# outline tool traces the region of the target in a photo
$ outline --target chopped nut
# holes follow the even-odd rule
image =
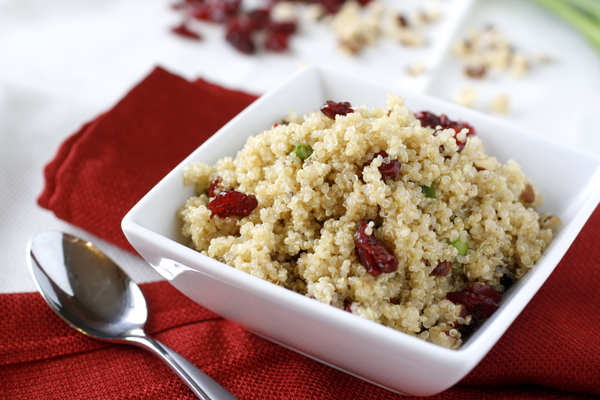
[[[422,13],[422,18],[428,23],[432,23],[438,21],[442,16],[442,12],[441,8],[437,5],[433,5],[427,9]]]
[[[425,72],[426,68],[424,63],[422,60],[418,60],[407,68],[407,73],[412,76],[417,76]]]
[[[393,39],[406,46],[415,47],[421,46],[425,44],[425,39],[421,31],[418,27],[414,18],[408,18],[405,13],[401,12],[393,15],[389,24],[388,35]]]
[[[540,63],[546,63],[551,61],[552,60],[550,56],[546,53],[539,53],[535,55],[535,61],[536,61]]]
[[[391,36],[400,43],[405,46],[412,47],[419,47],[425,45],[425,39],[421,33],[416,30],[410,28],[406,28],[398,26],[391,32]]]
[[[530,62],[529,58],[522,53],[516,53],[506,37],[504,37],[495,27],[487,27],[481,30],[474,30],[469,32],[465,37],[454,43],[453,48],[454,53],[465,65],[465,71],[469,77],[481,77],[490,69],[505,71],[510,70],[511,75],[516,78],[523,76],[529,70]]]
[[[478,96],[477,91],[472,87],[467,85],[455,92],[454,97],[455,102],[466,107],[472,107],[474,106]]]
[[[530,67],[529,60],[522,54],[518,53],[512,58],[511,67],[511,75],[516,78],[520,78],[525,75],[528,71]]]
[[[508,113],[509,107],[509,100],[507,95],[503,94],[497,94],[492,100],[492,107],[493,111],[497,113],[504,114]]]
[[[488,170],[492,171],[496,169],[498,165],[498,163],[496,159],[492,158],[483,158],[485,159],[475,160],[473,163],[476,169],[480,171],[484,170]]]
[[[542,220],[540,226],[544,229],[551,229],[552,231],[556,231],[559,226],[562,225],[562,221],[559,217],[549,214],[544,214],[546,215],[542,216]]]
[[[471,42],[465,38],[454,43],[452,47],[454,53],[461,58],[466,56],[471,53],[472,49]]]
[[[288,22],[296,20],[297,11],[295,6],[292,2],[286,1],[282,1],[284,2],[279,2],[275,4],[271,10],[271,17],[273,21],[280,22]]]
[[[436,267],[431,271],[430,276],[441,277],[447,276],[447,275],[451,274],[452,270],[452,263],[449,261],[444,260],[437,263]]]
[[[441,346],[449,348],[454,348],[459,338],[450,336],[449,330],[443,330],[438,327],[432,327],[429,331],[429,336],[428,341]]]
[[[401,13],[400,12],[397,16],[397,21],[398,25],[404,28],[408,28],[409,26],[407,18]]]
[[[518,200],[525,204],[530,204],[534,202],[535,200],[535,194],[533,188],[530,184],[527,184],[521,193]]]
[[[352,55],[358,54],[364,47],[375,43],[381,34],[380,27],[380,17],[382,12],[381,8],[373,6],[362,9],[356,2],[346,2],[338,13],[333,17],[331,26],[334,34],[337,38],[340,49]]]
[[[474,65],[470,66],[466,66],[465,69],[465,74],[470,77],[475,78],[482,78],[485,76],[487,69],[484,65]]]
[[[321,4],[308,4],[307,7],[306,11],[306,15],[309,21],[311,21],[316,22],[321,20],[327,15],[327,11],[325,7]]]

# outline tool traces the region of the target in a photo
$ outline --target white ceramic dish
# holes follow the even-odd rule
[[[266,338],[333,367],[393,391],[410,395],[427,396],[446,390],[460,380],[480,362],[535,294],[561,259],[600,200],[600,159],[506,124],[482,114],[426,96],[407,93],[385,85],[377,86],[314,67],[306,67],[258,100],[237,116],[173,170],[128,213],[122,223],[124,233],[135,249],[163,276],[192,300]],[[391,92],[402,96],[413,111],[427,110],[467,121],[475,127],[488,152],[504,162],[511,158],[517,160],[545,197],[544,209],[557,215],[565,222],[555,240],[532,271],[506,294],[498,311],[458,350],[451,350],[434,345],[305,297],[232,268],[188,248],[175,213],[193,193],[193,187],[184,187],[181,169],[196,159],[211,164],[225,155],[233,156],[243,145],[247,137],[268,128],[292,109],[300,113],[316,110],[325,100],[348,101],[355,105],[385,106],[386,95]]]

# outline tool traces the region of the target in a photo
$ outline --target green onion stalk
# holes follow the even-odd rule
[[[565,20],[569,24],[576,29],[587,38],[599,54],[600,52],[600,0],[533,0]]]

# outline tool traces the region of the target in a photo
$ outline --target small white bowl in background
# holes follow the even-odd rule
[[[531,299],[552,272],[600,201],[600,158],[509,125],[489,116],[431,97],[406,92],[382,82],[379,86],[310,65],[302,69],[271,91],[261,97],[233,119],[183,161],[149,192],[123,219],[122,228],[128,240],[147,262],[180,291],[197,303],[263,337],[340,370],[395,392],[418,396],[434,395],[451,387],[469,373],[490,350]],[[180,234],[181,223],[175,214],[194,193],[194,185],[184,186],[182,169],[195,160],[211,164],[225,156],[235,156],[249,137],[269,128],[292,110],[302,114],[318,109],[326,100],[349,101],[353,106],[385,107],[388,93],[400,95],[413,112],[425,110],[463,120],[474,126],[487,152],[503,162],[515,158],[546,200],[542,209],[562,218],[563,225],[553,242],[533,269],[505,294],[499,309],[457,351],[443,348],[314,300],[250,275],[203,255],[187,246],[187,239]]]

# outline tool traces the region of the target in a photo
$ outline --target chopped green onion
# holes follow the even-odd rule
[[[573,27],[579,30],[591,43],[600,54],[600,3],[596,0],[534,0],[539,4],[545,7],[550,11],[562,18]]]
[[[458,251],[458,255],[463,256],[467,254],[469,247],[467,242],[460,240],[462,239],[458,239],[454,241],[448,241],[449,244],[455,247]]]
[[[292,151],[293,152],[302,160],[304,160],[308,158],[313,152],[313,150],[310,146],[301,144],[295,146]]]
[[[432,183],[432,185],[431,186],[421,185],[421,187],[422,191],[426,198],[431,198],[435,199],[437,198],[436,195],[435,188]]]

